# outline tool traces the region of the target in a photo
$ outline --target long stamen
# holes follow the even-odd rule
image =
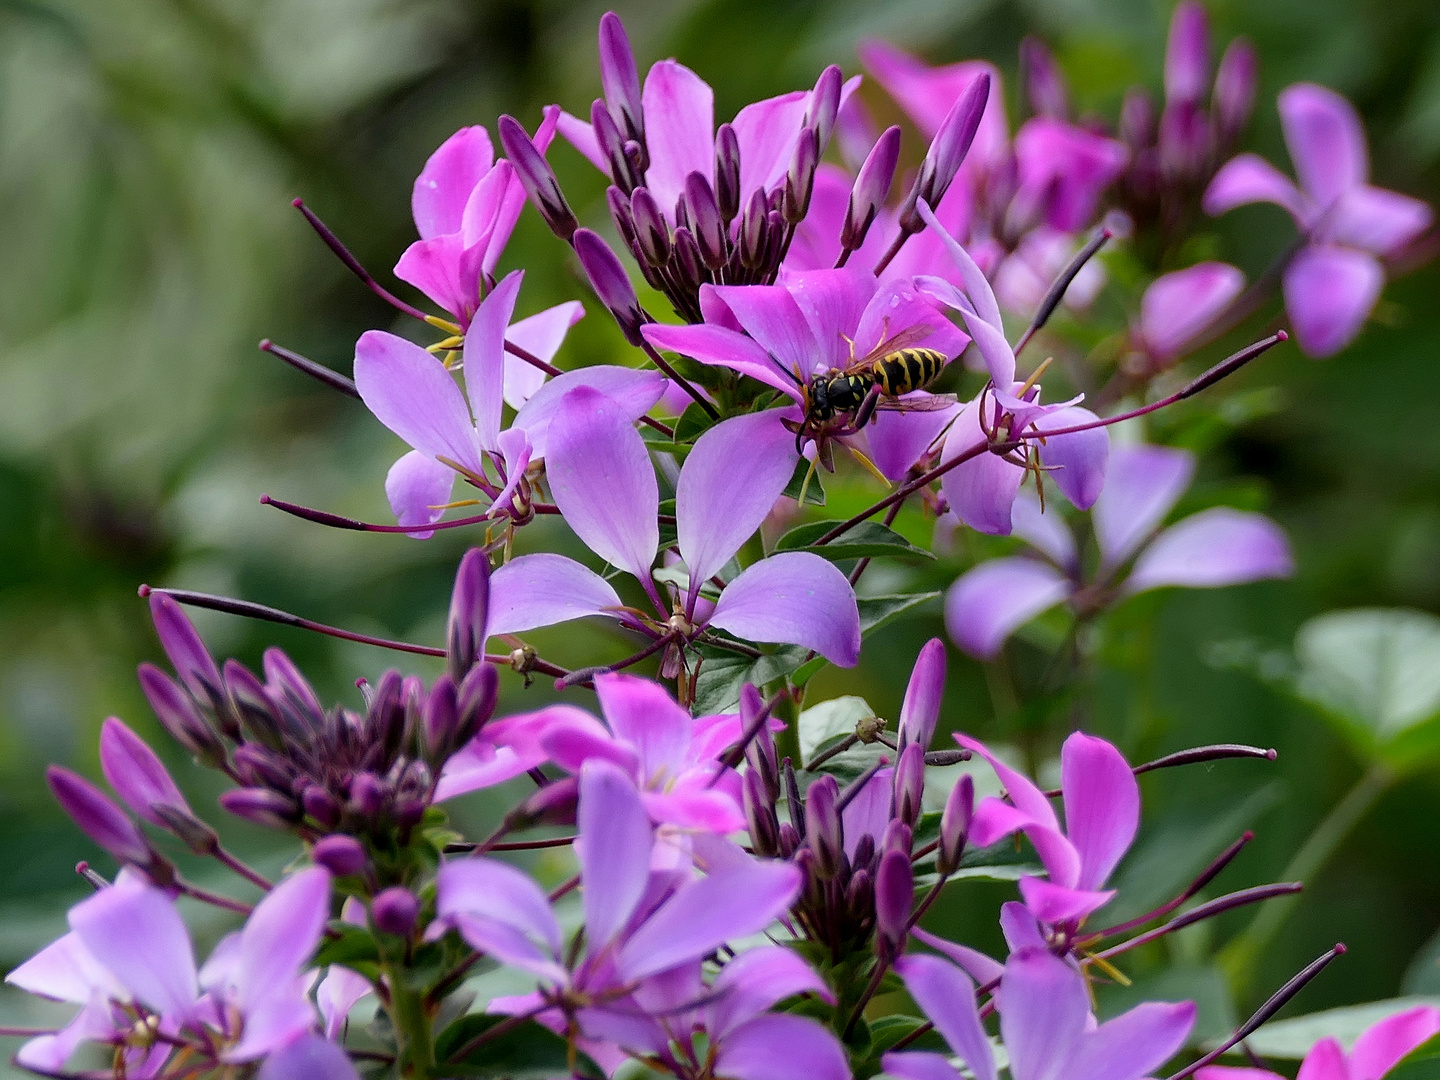
[[[350,270],[374,293],[403,313],[422,321],[436,325],[426,313],[402,300],[379,284],[358,260],[318,216],[299,198],[292,200],[292,205],[299,210],[323,241],[341,261]]]
[[[1060,303],[1073,280],[1085,265],[1113,235],[1109,229],[1101,227],[1056,278],[1038,308],[1031,324],[1024,333],[1014,349],[1014,353],[1018,356],[1032,338],[1046,323]]]
[[[360,395],[353,380],[336,371],[292,351],[276,345],[267,338],[259,342],[259,349],[276,356],[305,374],[346,395],[359,399]]]

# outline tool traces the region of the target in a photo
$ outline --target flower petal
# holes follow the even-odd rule
[[[71,908],[68,915],[70,926],[90,954],[141,1002],[170,1020],[183,1021],[191,1015],[199,992],[192,946],[185,926],[172,901],[163,891],[133,876],[128,875]]]
[[[769,190],[784,179],[798,140],[810,102],[811,91],[795,91],[752,103],[741,108],[732,122],[739,144],[741,173],[740,180],[741,206],[751,192],[759,188]]]
[[[892,481],[901,481],[961,412],[959,404],[932,411],[911,411],[895,410],[877,411],[864,433],[872,460],[883,475]],[[898,399],[902,406],[908,397]]]
[[[962,1074],[951,1065],[947,1056],[939,1053],[918,1051],[886,1052],[882,1057],[882,1064],[885,1074],[904,1080],[960,1080]]]
[[[1184,1046],[1194,1024],[1196,1005],[1189,1001],[1174,1004],[1159,1002],[1144,1003],[1108,1021],[1086,1036],[1081,1044],[1077,1058],[1071,1061],[1069,1075],[1078,1080],[1131,1080],[1148,1075],[1165,1063]]]
[[[443,507],[451,501],[457,474],[453,468],[418,450],[413,450],[398,458],[387,474],[385,488],[387,498],[398,524],[408,526],[437,523],[445,514]],[[407,534],[416,539],[428,539],[434,531],[420,531]]]
[[[786,274],[783,285],[803,315],[812,339],[819,347],[819,355],[808,357],[809,362],[836,368],[844,367],[866,353],[873,342],[863,348],[857,340],[857,329],[867,305],[876,294],[876,281],[872,274],[852,268],[827,268]],[[734,287],[719,287],[714,294],[729,305],[729,297],[738,290]],[[811,369],[805,367],[806,357],[802,356],[800,371],[807,376]]]
[[[558,133],[564,138],[602,173],[609,177],[609,163],[600,149],[592,127],[589,123],[563,110],[559,115],[557,125]]]
[[[151,808],[157,804],[190,812],[188,804],[159,758],[147,744],[118,718],[110,717],[103,722],[100,740],[100,760],[106,778],[124,802],[138,815],[154,824],[165,827],[165,820]]]
[[[463,394],[442,362],[417,345],[395,335],[379,331],[369,331],[362,335],[356,346],[354,373],[357,390],[367,406],[384,425],[415,449],[433,458],[443,456],[478,473],[482,468],[475,432]]]
[[[782,946],[762,946],[741,953],[724,967],[711,988],[716,999],[709,1009],[707,1028],[711,1038],[722,1042],[732,1028],[761,1014],[786,998],[799,993],[813,993],[826,1002],[833,1003],[834,997],[827,985],[796,952]]]
[[[1134,775],[1121,753],[1110,742],[1076,731],[1066,739],[1061,751],[1061,776],[1066,822],[1066,835],[1080,853],[1081,870],[1077,888],[1091,890],[1102,887],[1134,839],[1138,828],[1140,812],[1140,792]]]
[[[740,1080],[792,1080],[799,1075],[809,1080],[847,1080],[851,1075],[845,1051],[831,1031],[815,1020],[800,1016],[777,1014],[758,1017],[734,1030],[719,1044],[714,1066],[715,1074]]]
[[[656,777],[656,784],[664,784],[664,776],[672,780],[685,768],[692,740],[692,722],[689,712],[676,703],[664,687],[648,679],[617,673],[596,675],[594,685],[604,718],[615,736],[636,749],[646,786],[652,786],[649,778]]]
[[[436,908],[438,918],[449,920],[462,913],[480,915],[514,927],[549,949],[552,954],[558,954],[561,947],[560,930],[545,893],[530,876],[517,868],[498,860],[486,858],[465,858],[448,861],[441,868],[437,877]]]
[[[485,450],[497,452],[501,421],[505,362],[504,341],[524,275],[524,271],[514,271],[503,279],[481,303],[465,335],[463,353],[464,377],[479,444]]]
[[[695,596],[701,583],[718,573],[764,521],[787,486],[799,458],[794,447],[794,438],[783,426],[775,409],[725,419],[700,436],[685,460],[676,488],[676,513],[679,548],[691,575],[690,596]]]
[[[1042,923],[1055,924],[1082,919],[1105,905],[1115,895],[1113,891],[1091,891],[1067,887],[1044,879],[1025,876],[1019,880],[1019,890],[1026,906]]]
[[[1391,1016],[1372,1025],[1357,1038],[1350,1055],[1350,1075],[1356,1080],[1378,1080],[1391,1070],[1404,1056],[1440,1031],[1440,1008],[1421,1006]]]
[[[951,640],[971,655],[981,659],[994,659],[1011,633],[1035,616],[1066,599],[1072,590],[1064,575],[1047,564],[1026,558],[1013,557],[986,561],[962,575],[948,590],[945,601],[945,624]]]
[[[1218,587],[1292,575],[1294,564],[1289,542],[1278,526],[1266,516],[1217,506],[1194,515],[1165,531],[1142,553],[1123,589],[1129,595],[1148,589],[1172,585],[1195,588]]]
[[[446,311],[463,322],[467,319],[478,295],[478,280],[468,277],[466,271],[470,268],[466,259],[466,248],[463,236],[458,231],[411,243],[394,266],[393,273],[397,278],[415,287]]]
[[[1017,496],[1012,508],[1013,533],[1040,551],[1060,568],[1073,572],[1077,565],[1078,554],[1073,533],[1060,513],[1054,510],[1047,512],[1042,509],[1037,498],[1028,491],[1022,491]],[[1107,469],[1107,484],[1114,482],[1108,478],[1113,468],[1113,462]]]
[[[714,186],[714,141],[713,90],[697,74],[673,60],[664,60],[652,65],[641,94],[650,164],[646,174],[646,184],[665,215],[673,221],[676,204],[691,171],[699,172]]]
[[[1360,185],[1345,192],[1332,210],[1330,219],[1323,227],[1325,236],[1340,244],[1357,247],[1379,256],[1384,256],[1402,247],[1425,231],[1433,220],[1433,212],[1426,203],[1399,193],[1367,185]]]
[[[570,301],[552,307],[511,324],[505,339],[548,364],[553,360],[568,332],[585,314],[583,305],[577,301]],[[547,375],[544,371],[507,352],[505,358],[504,401],[518,411],[543,384]]]
[[[343,1048],[327,1039],[311,1034],[296,1040],[269,1056],[262,1065],[255,1080],[358,1080],[358,1074]]]
[[[966,973],[956,966],[938,957],[923,955],[909,955],[896,960],[894,967],[910,994],[977,1080],[996,1080],[996,1068],[988,1038],[981,1024],[975,1004],[975,985]]]
[[[942,488],[952,510],[961,521],[980,532],[1007,535],[1012,530],[1011,508],[1024,476],[1024,469],[986,450],[953,468],[942,477]],[[979,424],[980,398],[965,405],[947,437],[941,463],[949,462],[987,440]]]
[[[316,1003],[321,1013],[326,1038],[333,1040],[343,1038],[350,1012],[359,1001],[375,992],[372,984],[363,976],[340,965],[332,965],[316,990]]]
[[[650,587],[650,568],[658,548],[658,484],[648,450],[620,405],[599,390],[580,385],[564,395],[548,432],[547,477],[555,500],[567,522],[592,551]]]
[[[127,992],[104,966],[92,956],[75,933],[71,932],[61,936],[28,960],[11,970],[5,978],[6,982],[30,993],[60,1001],[82,1004],[88,1002],[97,990],[106,998],[125,999]]]
[[[1368,175],[1368,153],[1362,124],[1353,106],[1336,92],[1315,84],[1299,83],[1286,88],[1278,95],[1277,104],[1288,149],[1302,187],[1321,208],[1328,208],[1344,191],[1366,182]]]
[[[330,902],[330,875],[323,867],[309,867],[283,880],[261,900],[249,917],[240,937],[236,982],[241,1008],[247,1013],[260,1007],[277,989],[292,984],[314,953],[329,916]]]
[[[1059,958],[1042,949],[1022,948],[1011,954],[1003,975],[1000,1031],[1009,1056],[1012,1075],[1030,1080],[1058,1080],[1070,1077],[1075,1055],[1080,1048],[1089,1014],[1088,1001],[1082,976]]]
[[[641,333],[650,344],[656,348],[681,354],[700,362],[730,368],[783,392],[799,402],[801,397],[796,379],[787,375],[756,342],[739,332],[725,327],[708,324],[677,326],[661,324],[647,324],[641,328]]]
[[[1210,216],[1218,216],[1236,207],[1257,202],[1273,203],[1287,210],[1298,224],[1304,225],[1308,214],[1306,202],[1296,185],[1272,164],[1255,154],[1245,153],[1230,159],[1213,177],[1203,197],[1203,208]]]
[[[806,380],[825,363],[832,350],[832,343],[818,341],[809,321],[789,289],[779,285],[756,285],[752,286],[714,286],[713,295],[726,305],[745,331],[762,350],[787,370]],[[824,275],[826,271],[814,271],[815,275]]]
[[[517,557],[492,572],[490,579],[489,631],[492,635],[515,634],[591,615],[611,614],[622,602],[612,586],[592,570],[567,557],[551,553],[536,553]]]
[[[1161,276],[1144,293],[1141,303],[1140,328],[1145,347],[1156,361],[1167,362],[1181,355],[1188,343],[1209,326],[1214,317],[1239,294],[1244,285],[1244,274],[1226,263],[1211,261],[1197,264],[1183,270]]]
[[[615,939],[638,905],[648,880],[653,838],[651,823],[631,780],[611,763],[592,759],[584,764],[580,773],[580,790],[577,817],[579,839],[575,844],[581,872],[583,906],[588,950],[595,955]]]
[[[420,236],[424,239],[459,231],[466,203],[472,191],[494,164],[493,144],[485,127],[477,125],[460,129],[432,153],[414,184],[412,195],[412,214]]]
[[[1320,358],[1335,354],[1351,342],[1359,333],[1379,297],[1384,281],[1384,272],[1377,259],[1365,253],[1347,248],[1312,245],[1303,249],[1291,262],[1284,273],[1282,287],[1286,308],[1294,328],[1298,344],[1307,355]]]
[[[1102,568],[1112,568],[1124,562],[1160,523],[1189,485],[1194,472],[1195,458],[1189,451],[1162,446],[1136,445],[1116,448],[1108,465],[1106,487],[1092,509],[1092,521],[1102,558]]]
[[[861,639],[857,601],[845,575],[830,562],[808,552],[789,552],[770,556],[752,565],[725,587],[711,616],[710,624],[752,641],[798,644],[810,648],[841,667],[852,667],[858,661]]]
[[[1004,786],[1009,797],[1014,806],[1032,820],[1053,831],[1059,831],[1059,823],[1047,797],[1029,778],[1006,764],[994,754],[982,743],[962,733],[956,733],[954,737],[959,745],[978,754],[988,762]]]
[[[1078,509],[1087,510],[1093,505],[1103,490],[1109,453],[1109,437],[1107,427],[1095,427],[1088,430],[1072,432],[1051,437],[1041,444],[1039,452],[1047,477]],[[1071,407],[1047,413],[1036,418],[1032,424],[1042,432],[1098,422],[1096,415],[1083,408]]]
[[[657,372],[607,365],[592,366],[566,372],[545,383],[518,412],[512,426],[523,429],[530,439],[533,457],[537,459],[546,457],[550,426],[564,396],[577,387],[589,387],[603,394],[615,403],[629,422],[633,422],[650,410],[665,392],[669,382]]]

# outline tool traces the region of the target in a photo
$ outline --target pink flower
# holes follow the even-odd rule
[[[1359,1036],[1349,1054],[1334,1037],[1327,1037],[1316,1043],[1305,1057],[1299,1072],[1300,1080],[1379,1080],[1410,1052],[1440,1031],[1440,1008],[1421,1006],[1388,1017],[1374,1024]],[[1208,1066],[1197,1071],[1195,1080],[1282,1080],[1276,1074],[1264,1069],[1221,1066]]]

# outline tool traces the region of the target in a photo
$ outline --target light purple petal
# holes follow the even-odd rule
[[[1212,216],[1218,216],[1236,207],[1257,202],[1273,203],[1287,210],[1298,223],[1305,223],[1310,211],[1302,195],[1293,182],[1270,163],[1257,155],[1246,153],[1232,158],[1219,170],[1211,181],[1203,198],[1203,209]]]
[[[535,458],[545,458],[547,450],[549,427],[566,393],[578,387],[589,387],[609,397],[619,408],[628,421],[633,422],[646,413],[664,394],[668,381],[657,372],[628,368],[607,364],[588,367],[567,372],[546,382],[519,411],[512,426],[522,428],[529,437]]]
[[[795,149],[811,95],[811,91],[794,91],[786,94],[755,102],[741,108],[732,122],[739,143],[741,172],[740,185],[742,201],[757,188],[770,189],[783,179]]]
[[[1133,841],[1138,828],[1140,812],[1140,795],[1137,782],[1127,762],[1114,746],[1102,739],[1076,732],[1066,739],[1061,752],[1061,775],[1067,836],[1081,856],[1081,873],[1076,887],[1088,890],[1101,888]]]
[[[632,935],[619,954],[619,968],[626,979],[639,979],[701,957],[726,942],[760,932],[787,910],[802,884],[799,870],[784,862],[755,862],[749,867],[723,870],[685,885],[653,913]]]
[[[1038,499],[1028,491],[1022,491],[1017,496],[1012,508],[1013,533],[1040,551],[1060,568],[1070,571],[1077,565],[1078,554],[1076,549],[1074,535],[1059,512],[1053,506],[1047,511],[1042,511]],[[1114,482],[1108,476],[1114,469],[1113,460],[1107,469],[1107,485]]]
[[[494,919],[461,912],[451,920],[465,942],[473,948],[498,962],[528,973],[541,980],[560,986],[566,985],[570,978],[566,969],[549,954],[514,926]]]
[[[962,733],[956,733],[955,738],[958,744],[981,756],[991,765],[1016,808],[1041,825],[1055,831],[1059,831],[1059,823],[1047,797],[1034,782],[996,757],[984,744]]]
[[[1092,217],[1101,192],[1121,174],[1128,158],[1128,152],[1123,144],[1053,117],[1035,116],[1026,121],[1016,134],[1014,146],[1020,190],[1015,199],[1023,206],[1045,207],[1045,221],[1052,227],[1063,232],[1072,232],[1085,226]]]
[[[189,812],[188,804],[159,758],[146,743],[118,718],[112,717],[103,722],[100,740],[100,760],[106,778],[125,803],[138,815],[154,824],[164,827],[166,822],[150,807],[161,804]]]
[[[713,90],[694,72],[673,60],[664,60],[653,65],[647,75],[642,93],[646,140],[650,156],[646,184],[663,212],[672,222],[676,204],[689,172],[698,171],[713,185],[714,147]]]
[[[63,1074],[65,1065],[74,1052],[83,1042],[108,1040],[117,1034],[112,1017],[112,1008],[109,1000],[97,995],[86,1002],[84,1007],[62,1028],[52,1034],[41,1035],[26,1042],[15,1055],[15,1064],[45,1074]]]
[[[717,788],[710,789],[693,788],[668,792],[643,791],[641,799],[652,821],[671,824],[683,830],[700,830],[724,836],[745,829],[746,821],[741,806],[735,798]]]
[[[30,993],[60,1001],[82,1004],[88,1002],[97,990],[105,997],[123,999],[128,994],[106,968],[90,954],[76,934],[72,932],[63,935],[26,961],[10,971],[4,981]]]
[[[1194,455],[1188,451],[1163,446],[1138,445],[1115,448],[1109,462],[1105,489],[1093,507],[1092,520],[1104,568],[1112,568],[1124,562],[1162,521],[1191,482],[1195,463]]]
[[[919,1051],[886,1052],[882,1057],[882,1065],[886,1074],[905,1080],[960,1080],[961,1074],[949,1063],[949,1059],[943,1054]]]
[[[1290,576],[1295,568],[1288,540],[1276,524],[1263,515],[1218,506],[1189,517],[1162,533],[1141,555],[1123,589],[1130,595],[1147,589],[1172,585],[1196,588],[1217,587]]]
[[[1002,982],[1003,996],[1000,1029],[1009,1057],[1012,1076],[1025,1080],[1061,1080],[1070,1076],[1089,1015],[1088,999],[1082,976],[1060,959],[1041,949],[1022,948],[1009,956]]]
[[[711,616],[710,624],[752,641],[798,644],[814,650],[839,666],[852,667],[858,661],[861,639],[858,606],[846,576],[827,560],[808,552],[789,552],[770,556],[752,565],[726,586]]]
[[[853,859],[861,836],[869,835],[879,846],[891,817],[891,797],[894,769],[886,767],[875,772],[859,791],[851,797],[841,812],[842,828],[846,855]]]
[[[644,786],[662,789],[685,768],[692,740],[692,720],[688,711],[677,704],[664,687],[650,680],[624,674],[613,673],[595,676],[594,685],[604,718],[616,737],[630,744],[638,753]]]
[[[1433,220],[1433,212],[1426,203],[1399,193],[1367,185],[1361,185],[1346,191],[1335,205],[1322,228],[1326,237],[1344,245],[1357,247],[1379,256],[1384,256],[1404,246],[1426,230]]]
[[[945,624],[951,640],[971,655],[986,660],[995,658],[1009,635],[1032,618],[1068,597],[1072,587],[1064,575],[1051,566],[1031,559],[1017,557],[988,560],[962,575],[948,590],[945,601]]]
[[[818,342],[809,321],[788,289],[780,285],[758,286],[714,286],[712,294],[728,307],[745,331],[762,350],[787,369],[806,380],[831,354],[831,345]]]
[[[944,641],[933,637],[921,649],[914,664],[903,701],[897,726],[907,743],[915,743],[926,749],[930,746],[938,720],[944,692],[946,673],[946,657]]]
[[[1072,888],[1047,880],[1028,876],[1019,879],[1019,890],[1026,906],[1039,921],[1049,924],[1055,924],[1083,919],[1106,904],[1115,895],[1113,891],[1095,891]]]
[[[69,909],[69,924],[89,953],[140,1001],[168,1018],[184,1021],[192,1012],[199,992],[193,952],[188,932],[172,901],[162,891],[134,877],[127,876]]]
[[[489,631],[492,635],[515,634],[591,615],[610,614],[623,603],[612,586],[592,570],[569,558],[551,553],[536,553],[517,557],[491,573],[490,581]]]
[[[798,1075],[810,1080],[847,1080],[851,1075],[845,1050],[831,1032],[817,1021],[805,1017],[778,1014],[758,1017],[731,1032],[719,1045],[714,1067],[715,1074],[740,1080],[794,1080]]]
[[[1284,273],[1282,288],[1286,306],[1300,347],[1309,356],[1321,358],[1335,354],[1351,342],[1359,333],[1379,297],[1384,281],[1384,272],[1377,259],[1365,253],[1347,248],[1312,245],[1302,250],[1291,262]]]
[[[608,761],[634,780],[639,774],[639,754],[635,748],[614,738],[604,726],[581,710],[569,709],[567,714],[546,727],[539,741],[553,763],[570,773],[578,773],[588,760]]]
[[[864,434],[872,460],[884,476],[893,481],[900,481],[961,412],[959,404],[933,411],[877,411]]]
[[[942,487],[952,510],[961,521],[980,532],[1005,535],[1011,531],[1011,508],[1024,476],[1024,469],[986,450],[951,469],[942,478]],[[950,461],[987,439],[979,426],[979,400],[967,404],[951,428],[942,455],[942,463]]]
[[[685,460],[676,489],[676,516],[680,551],[690,572],[692,597],[702,583],[720,571],[763,522],[787,486],[797,461],[793,435],[783,427],[776,409],[726,419],[701,435]]]
[[[1001,930],[1011,954],[1027,948],[1043,950],[1047,948],[1044,929],[1039,923],[1034,914],[1023,904],[1014,900],[1002,904],[999,921]]]
[[[412,214],[420,236],[424,239],[459,231],[466,203],[472,191],[494,163],[493,147],[487,129],[477,125],[461,129],[447,139],[429,158],[415,182],[412,193]]]
[[[483,449],[494,452],[499,450],[498,439],[501,423],[505,360],[503,344],[524,275],[524,271],[514,271],[500,282],[480,305],[465,335],[463,357],[465,382],[479,443]]]
[[[585,763],[580,772],[580,792],[577,818],[579,839],[575,842],[581,871],[583,905],[588,949],[595,954],[612,941],[632,915],[644,892],[648,878],[653,838],[651,823],[631,780],[610,762],[592,760]]]
[[[462,393],[444,364],[416,344],[380,330],[363,333],[356,346],[354,373],[357,389],[363,401],[384,425],[415,449],[433,458],[443,456],[478,473],[482,471],[475,431]]]
[[[651,459],[643,441],[620,406],[603,393],[585,385],[569,391],[561,401],[548,435],[547,476],[555,501],[569,525],[593,552],[650,586],[650,569],[658,547],[658,485]]]
[[[1278,96],[1277,104],[1288,149],[1302,187],[1321,208],[1327,207],[1345,191],[1366,181],[1368,177],[1368,153],[1362,124],[1353,106],[1336,92],[1314,84],[1300,83],[1285,88]]]
[[[483,736],[477,738],[450,757],[446,762],[436,788],[434,801],[439,802],[503,783],[544,763],[548,755],[541,749],[521,751],[508,746],[494,746]]]
[[[713,1039],[723,1041],[732,1028],[759,1015],[787,997],[804,992],[813,993],[826,1002],[833,1003],[834,997],[825,982],[793,950],[780,946],[763,946],[742,952],[723,968],[712,987],[717,999],[709,1008],[707,1029]]]
[[[1350,1055],[1351,1075],[1357,1080],[1378,1080],[1391,1070],[1404,1056],[1440,1031],[1440,1008],[1421,1006],[1391,1016],[1372,1025],[1357,1038]]]
[[[575,300],[546,309],[512,324],[506,335],[507,340],[547,363],[553,360],[570,329],[585,315],[583,305]],[[518,411],[543,384],[547,375],[544,371],[517,357],[507,353],[505,357],[504,400]]]
[[[554,955],[559,953],[561,946],[560,930],[543,889],[529,876],[515,867],[495,859],[483,858],[463,858],[445,862],[437,876],[436,908],[439,919],[451,919],[462,913],[478,915],[512,926],[548,949]]]
[[[1140,330],[1150,355],[1158,361],[1167,362],[1181,355],[1186,345],[1210,324],[1213,319],[1239,294],[1244,285],[1244,276],[1236,267],[1212,261],[1197,264],[1183,270],[1161,276],[1146,290],[1141,302]]]
[[[1078,509],[1087,510],[1094,504],[1104,488],[1109,450],[1109,437],[1107,427],[1097,427],[1087,430],[1052,436],[1041,443],[1039,452],[1047,477]],[[1099,419],[1087,409],[1071,407],[1044,414],[1034,420],[1034,426],[1042,431],[1056,430],[1095,422]]]
[[[699,362],[730,368],[783,392],[799,402],[801,398],[795,379],[787,378],[761,347],[743,334],[725,327],[707,324],[676,326],[661,324],[646,324],[641,331],[646,340],[656,348],[685,355]]]
[[[960,967],[978,984],[983,985],[999,978],[1003,972],[1003,964],[975,949],[948,940],[916,926],[910,931],[916,939],[940,952]]]
[[[856,333],[866,306],[876,294],[876,280],[870,273],[851,268],[825,269],[788,273],[784,279],[784,290],[788,292],[803,315],[814,343],[819,346],[819,354],[802,353],[800,372],[808,377],[811,370],[804,363],[822,363],[830,367],[843,367],[864,355],[873,344],[861,346]],[[727,302],[738,290],[732,287],[715,289],[715,294]],[[801,335],[802,348],[814,349]]]
[[[1005,389],[1013,385],[1015,377],[1015,359],[1014,354],[1004,335],[1003,331],[992,326],[977,314],[962,310],[962,316],[995,386]]]
[[[261,1066],[255,1080],[358,1080],[358,1074],[343,1048],[317,1035],[310,1035],[299,1039],[269,1056]]]
[[[1077,1080],[1135,1080],[1158,1069],[1184,1046],[1194,1024],[1196,1010],[1193,1002],[1171,1003],[1152,1002],[1142,1004],[1104,1023],[1083,1040],[1077,1058],[1070,1063],[1071,1075]]]
[[[969,343],[969,337],[954,325],[928,290],[918,289],[911,279],[893,279],[883,283],[865,307],[853,336],[857,357],[867,355],[898,334],[916,327],[928,328],[929,334],[917,342],[920,346],[940,352],[953,359],[961,354]]]
[[[333,1040],[343,1037],[350,1012],[359,1001],[374,992],[372,984],[363,976],[342,966],[332,965],[316,989],[316,1002],[322,1016],[325,1036]]]
[[[532,448],[527,434],[523,429],[512,427],[500,431],[497,442],[504,469],[505,483],[492,501],[489,516],[498,516],[512,507],[515,495],[525,477],[532,455]]]
[[[563,110],[559,115],[557,125],[558,133],[605,175],[609,176],[609,165],[605,155],[601,152],[592,127],[589,123]]]
[[[236,979],[240,1005],[247,1012],[257,1008],[278,988],[291,984],[314,953],[329,916],[330,875],[323,867],[312,867],[297,872],[281,882],[261,900],[249,917],[241,934]]]
[[[988,280],[977,264],[945,227],[940,223],[927,203],[922,200],[916,205],[921,217],[935,236],[939,238],[959,269],[964,289],[977,315],[988,325],[1003,335],[1004,329],[998,303]],[[1008,381],[1014,381],[1012,371]]]
[[[1337,1039],[1332,1036],[1321,1039],[1315,1043],[1305,1057],[1297,1073],[1296,1080],[1350,1080],[1351,1074],[1347,1057],[1344,1050]]]
[[[457,474],[453,468],[418,450],[413,450],[398,458],[387,474],[385,488],[387,498],[398,524],[409,526],[435,523],[444,516],[444,508],[451,500]],[[407,534],[416,539],[426,539],[433,535],[433,530]]]
[[[316,1011],[308,995],[309,979],[295,977],[286,984],[272,986],[245,1011],[241,1040],[221,1051],[221,1061],[236,1063],[252,1061],[288,1045],[315,1027]]]
[[[976,1080],[995,1080],[996,1068],[988,1039],[980,1021],[975,1003],[975,985],[964,971],[947,961],[934,956],[911,955],[898,958],[894,966],[909,992],[953,1050],[964,1062]]]

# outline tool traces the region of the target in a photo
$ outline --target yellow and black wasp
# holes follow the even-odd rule
[[[843,368],[817,373],[806,382],[791,374],[801,391],[805,411],[802,421],[781,421],[796,434],[796,452],[802,452],[806,438],[816,441],[818,461],[828,470],[834,471],[829,440],[860,432],[878,410],[897,411],[937,411],[955,403],[955,396],[930,394],[922,397],[902,397],[928,388],[939,376],[951,359],[943,352],[918,345],[933,332],[931,327],[917,324],[885,338],[861,358],[853,359]]]

